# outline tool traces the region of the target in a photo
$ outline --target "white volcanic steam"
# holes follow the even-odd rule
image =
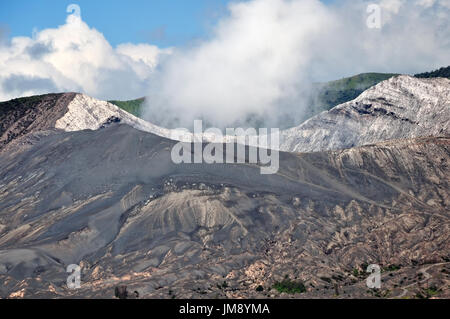
[[[409,73],[447,65],[450,60],[449,1],[418,1],[384,0],[380,2],[382,14],[382,29],[371,29],[366,26],[368,1],[338,1],[333,5],[327,5],[317,0],[255,0],[229,5],[229,15],[218,24],[212,38],[188,50],[178,50],[160,66],[152,82],[146,117],[167,126],[191,126],[194,119],[201,118],[218,127],[234,126],[252,119],[263,120],[263,125],[278,127],[288,119],[301,118],[304,108],[309,101],[308,94],[311,82],[329,80],[368,71]]]

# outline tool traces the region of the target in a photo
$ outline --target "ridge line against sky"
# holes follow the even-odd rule
[[[114,5],[102,6],[100,1],[77,1],[81,8],[81,19],[66,13],[66,8],[72,1],[42,0],[35,3],[47,4],[49,12],[66,21],[47,28],[34,30],[31,36],[17,36],[0,39],[0,101],[20,96],[52,92],[71,91],[81,92],[100,99],[130,99],[147,95],[150,101],[145,115],[159,123],[170,125],[192,123],[193,118],[202,118],[218,126],[257,114],[266,118],[289,116],[293,112],[301,113],[306,106],[306,97],[310,82],[330,80],[369,71],[393,73],[413,73],[430,70],[447,64],[450,59],[450,0],[338,0],[325,2],[317,0],[274,0],[222,1],[213,6],[194,7],[180,14],[192,17],[210,7],[209,25],[200,32],[177,45],[159,46],[157,42],[129,40],[123,41],[123,34],[117,30],[117,37],[104,35],[112,31],[107,27],[100,28],[102,21],[110,21],[115,9],[125,12],[142,11],[144,18],[131,17],[126,21],[113,21],[116,29],[127,33],[132,27],[151,20],[141,1],[124,2],[114,1]],[[45,22],[45,14],[19,0],[16,5],[1,3],[0,25],[8,26],[6,16],[17,17],[14,7],[22,4],[23,20],[27,21],[28,14]],[[383,11],[381,29],[370,29],[367,25],[367,5],[377,2]],[[171,6],[153,10],[164,18]],[[168,24],[181,22],[176,19],[166,18]],[[89,3],[96,3],[98,7],[93,8]],[[197,3],[214,3],[206,0]],[[178,6],[172,5],[174,12]],[[153,1],[155,5],[163,2]]]

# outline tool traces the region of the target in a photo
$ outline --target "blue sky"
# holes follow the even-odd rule
[[[131,0],[127,1],[109,0],[7,0],[0,0],[0,28],[7,31],[8,37],[21,36],[31,36],[34,29],[40,30],[55,27],[64,23],[67,15],[66,9],[69,4],[74,3],[80,6],[83,20],[90,26],[102,32],[112,45],[129,42],[134,43],[148,42],[163,47],[184,45],[195,39],[207,37],[213,25],[222,15],[226,14],[226,5],[233,0]],[[331,0],[324,0],[325,3]]]
[[[72,3],[77,4],[81,7],[82,18],[91,26],[102,32],[112,45],[129,42],[135,43],[144,42],[149,42],[163,47],[181,45],[193,40],[207,36],[211,27],[218,18],[225,13],[226,5],[231,0],[133,0],[129,1],[83,0],[76,1],[72,0],[41,0],[37,1],[25,0],[18,0],[10,1],[0,0],[0,26],[8,28],[8,36],[30,36],[34,28],[40,30],[64,24],[67,15],[66,10],[67,6]]]

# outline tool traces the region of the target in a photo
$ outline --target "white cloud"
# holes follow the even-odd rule
[[[317,1],[277,1],[271,0],[238,3],[230,6],[231,15],[219,24],[214,39],[190,50],[178,52],[163,65],[161,71],[154,79],[154,94],[150,94],[151,118],[164,122],[167,112],[161,113],[160,109],[167,108],[177,116],[182,116],[182,125],[193,123],[194,118],[202,116],[217,125],[243,118],[250,113],[259,113],[270,110],[271,106],[296,100],[307,75],[300,72],[313,57],[314,52],[310,49],[309,34],[321,35],[331,23],[334,17]]]
[[[229,15],[218,24],[212,39],[190,49],[177,52],[159,67],[159,71],[152,82],[147,117],[167,125],[191,126],[195,118],[201,117],[214,125],[221,127],[245,121],[247,117],[257,114],[264,117],[267,125],[276,125],[280,121],[300,117],[306,102],[302,89],[307,89],[311,81],[329,80],[368,71],[408,73],[428,70],[449,64],[450,58],[450,15],[444,1],[426,2],[416,5],[413,1],[397,0],[382,0],[378,2],[382,10],[383,26],[381,30],[366,28],[367,5],[376,1],[344,0],[328,6],[317,0],[253,0],[240,3],[234,3],[229,6]]]
[[[123,44],[114,49],[99,31],[93,29],[74,15],[70,15],[65,24],[54,29],[35,31],[32,38],[26,37],[14,37],[9,44],[0,46],[0,101],[18,96],[45,93],[56,90],[61,91],[80,91],[99,98],[129,98],[142,96],[149,84],[149,78],[158,62],[160,56],[169,53],[169,50],[162,50],[157,47],[146,44]],[[42,83],[49,83],[47,88]],[[24,81],[22,86],[20,80]]]
[[[416,2],[417,4],[426,8],[429,8],[436,4],[437,4],[442,7],[449,8],[450,8],[450,0],[417,0]]]

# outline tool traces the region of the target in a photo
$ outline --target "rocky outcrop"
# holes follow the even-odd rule
[[[6,102],[0,103],[0,150],[5,146],[14,140],[22,136],[32,133],[54,129],[56,124],[57,120],[66,114],[69,105],[76,95],[75,93],[66,93],[64,94],[52,94],[16,99]]]
[[[93,98],[83,94],[76,94],[72,101],[68,104],[66,113],[56,121],[55,128],[66,131],[97,130],[109,122],[111,118],[113,118],[122,123],[127,124],[139,130],[148,132],[165,137],[170,137],[170,130],[159,127],[134,116],[111,103]]]
[[[345,149],[395,139],[406,139],[427,136],[450,136],[450,80],[445,78],[427,79],[419,79],[408,76],[397,76],[383,82],[367,90],[356,99],[338,106],[329,111],[316,116],[297,127],[281,132],[281,150],[293,152],[310,152]]]

